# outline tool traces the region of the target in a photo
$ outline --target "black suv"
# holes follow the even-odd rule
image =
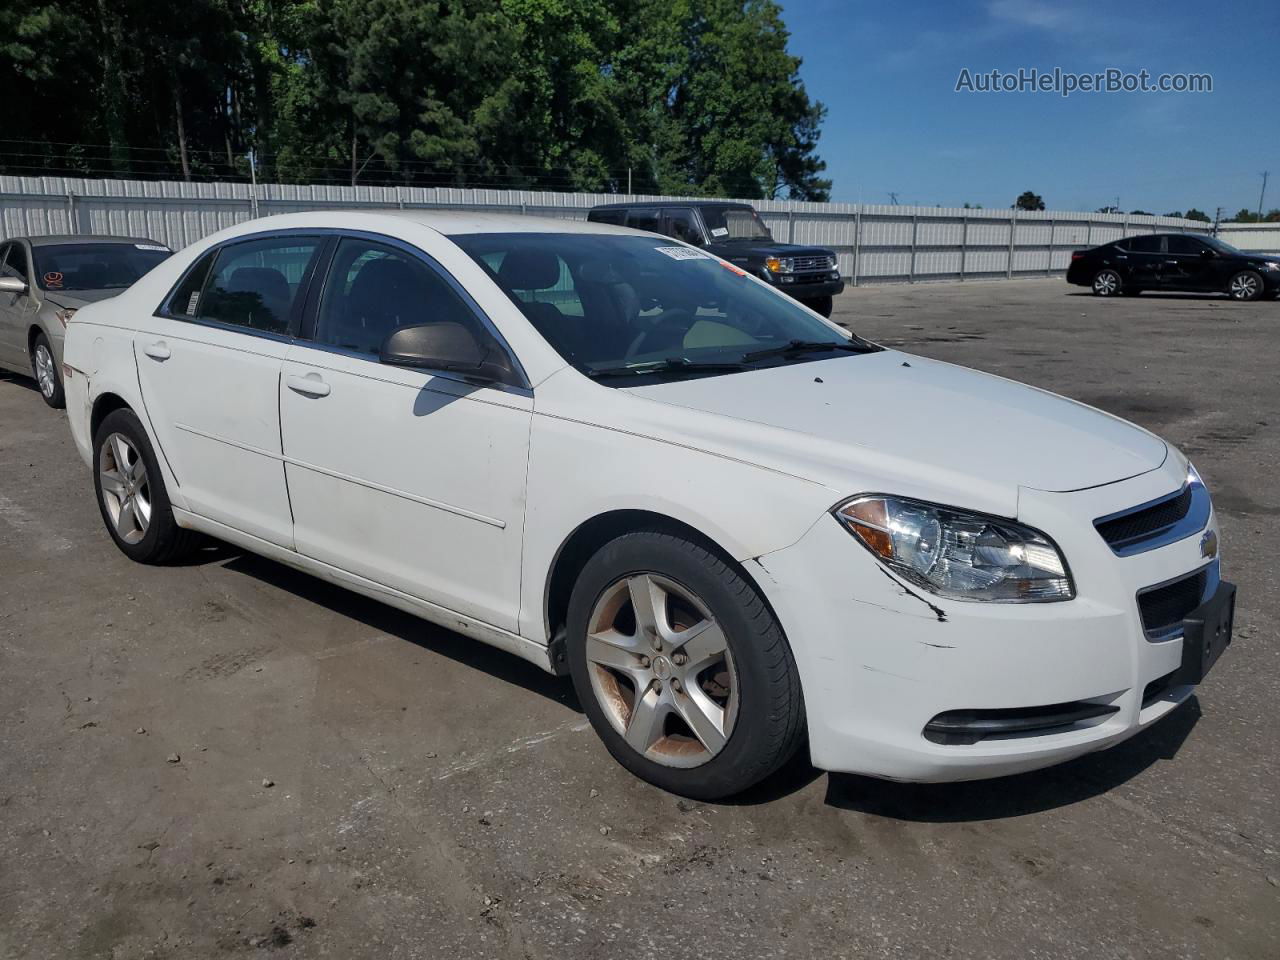
[[[618,225],[661,234],[698,246],[723,259],[742,267],[826,317],[831,315],[834,296],[844,290],[835,253],[830,249],[778,243],[750,204],[719,201],[681,201],[606,204],[594,207],[588,213],[588,221]]]
[[[1066,278],[1069,283],[1090,287],[1098,296],[1135,295],[1145,290],[1221,292],[1237,300],[1252,300],[1280,294],[1280,258],[1241,251],[1214,237],[1182,234],[1154,234],[1130,237],[1088,250],[1073,252]]]

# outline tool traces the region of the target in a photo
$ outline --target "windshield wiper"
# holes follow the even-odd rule
[[[807,341],[795,339],[785,345],[748,352],[741,359],[741,363],[749,363],[766,358],[795,356],[813,352],[832,352],[837,351],[859,353],[878,352],[881,348],[859,341],[834,342],[830,341]]]
[[[593,369],[585,371],[586,376],[594,379],[609,377],[642,376],[656,374],[717,372],[737,372],[745,369],[744,363],[737,361],[713,361],[707,362],[691,361],[684,358],[674,357],[661,360],[623,366]]]

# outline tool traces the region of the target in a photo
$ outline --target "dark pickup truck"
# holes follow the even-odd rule
[[[588,221],[614,224],[662,234],[700,247],[747,270],[826,317],[831,315],[834,296],[843,290],[835,252],[829,249],[776,242],[756,211],[749,204],[718,201],[681,201],[606,204],[594,207],[588,213]]]

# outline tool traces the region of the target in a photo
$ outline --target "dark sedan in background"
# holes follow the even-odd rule
[[[55,408],[63,407],[64,397],[60,366],[64,331],[71,315],[82,305],[119,294],[172,253],[169,247],[150,239],[112,236],[55,235],[26,238],[18,237],[0,243],[0,368],[33,376],[46,403]]]
[[[1242,251],[1214,237],[1183,234],[1154,234],[1131,237],[1073,254],[1066,278],[1069,283],[1089,287],[1098,296],[1135,295],[1146,290],[1223,293],[1236,300],[1247,301],[1280,294],[1280,257]]]

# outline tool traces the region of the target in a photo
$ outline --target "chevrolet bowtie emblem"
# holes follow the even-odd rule
[[[1217,555],[1218,549],[1218,538],[1215,531],[1209,530],[1204,533],[1200,540],[1200,551],[1202,556],[1206,558],[1211,558]]]

